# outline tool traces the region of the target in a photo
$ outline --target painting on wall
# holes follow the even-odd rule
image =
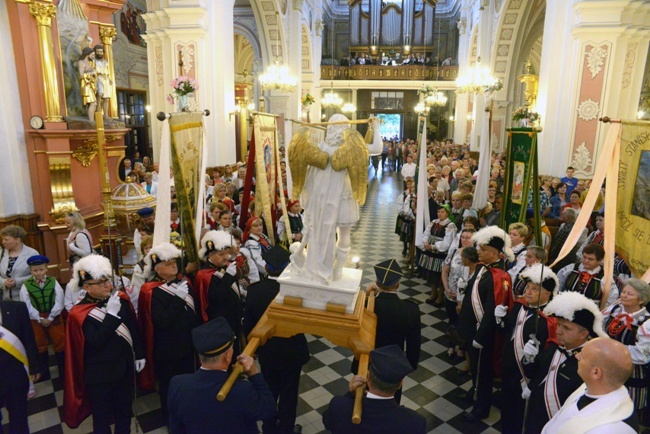
[[[141,15],[145,12],[129,2],[127,2],[120,12],[120,31],[126,36],[130,43],[144,47],[146,47],[146,43],[142,37],[142,35],[146,33],[146,29],[144,20]]]

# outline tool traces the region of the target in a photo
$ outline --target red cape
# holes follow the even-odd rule
[[[65,366],[63,408],[63,421],[71,428],[77,428],[91,413],[89,398],[85,395],[84,370],[84,360],[85,338],[82,327],[90,311],[98,305],[96,303],[76,304],[71,310],[68,316],[66,328]],[[130,302],[128,295],[118,290],[119,297]]]
[[[151,316],[151,302],[153,289],[161,285],[166,282],[160,281],[151,281],[142,285],[139,296],[138,305],[138,323],[145,352],[145,357],[146,361],[144,369],[140,372],[137,378],[139,387],[144,390],[155,390],[155,378],[153,358],[153,349],[154,343],[153,328],[153,324]]]
[[[502,305],[507,306],[509,311],[511,310],[514,304],[512,293],[512,283],[510,275],[505,271],[498,268],[488,268],[492,275],[494,291],[495,306]],[[493,357],[493,368],[495,376],[499,378],[501,377],[501,355],[503,346],[506,338],[500,333],[496,333],[495,337]]]
[[[203,322],[208,322],[207,307],[209,302],[208,291],[212,275],[218,269],[214,268],[207,268],[198,271],[194,281],[195,283],[195,293],[199,301],[199,311],[198,313]]]
[[[155,375],[153,354],[154,346],[154,328],[151,313],[151,303],[153,290],[166,282],[163,281],[152,281],[142,285],[139,296],[138,305],[138,322],[145,352],[145,357],[146,361],[144,369],[139,373],[137,378],[139,387],[144,390],[155,390]],[[191,282],[187,280],[190,295],[194,297]]]

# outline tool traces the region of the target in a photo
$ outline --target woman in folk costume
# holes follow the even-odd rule
[[[403,248],[402,255],[407,256],[408,246],[413,239],[413,232],[415,225],[415,199],[414,182],[411,178],[406,181],[406,188],[402,194],[397,199],[397,206],[398,214],[395,231],[400,237],[400,239],[403,243]]]
[[[650,285],[639,279],[631,278],[626,283],[622,290],[618,301],[603,311],[604,319],[604,328],[609,337],[617,340],[626,345],[631,354],[634,365],[634,370],[632,376],[625,384],[633,400],[641,423],[647,426],[650,414],[648,408],[648,384],[650,364],[650,314],[643,305],[650,301]]]
[[[438,218],[429,223],[423,234],[422,239],[423,244],[418,246],[422,251],[418,265],[419,273],[421,277],[426,279],[432,286],[430,297],[425,301],[440,308],[443,304],[444,289],[442,283],[442,267],[448,251],[455,239],[457,227],[451,219],[451,210],[449,205],[445,204],[438,209]]]
[[[380,153],[382,144],[379,132],[378,119],[373,121],[373,128],[369,128],[365,140],[361,135],[350,127],[348,119],[344,115],[336,114],[330,118],[325,139],[317,148],[309,139],[310,131],[307,127],[299,129],[293,137],[288,152],[293,184],[292,194],[294,199],[299,196],[304,209],[304,231],[301,243],[291,258],[291,270],[326,284],[341,279],[344,264],[351,247],[351,228],[359,219],[359,206],[365,203],[367,188],[367,168],[369,153]],[[370,137],[373,137],[373,145],[367,146]]]
[[[288,246],[294,242],[300,242],[302,239],[302,231],[304,227],[303,218],[301,212],[301,206],[299,200],[289,200],[287,207],[287,219],[289,223],[291,232],[291,240],[288,239],[288,234],[286,230],[286,225],[284,217],[277,220],[277,227],[278,239],[282,241],[283,246],[288,249]]]
[[[245,245],[244,245],[250,252],[252,258],[256,265],[261,276],[266,276],[266,263],[262,257],[262,254],[265,253],[271,249],[272,245],[269,238],[263,233],[263,222],[261,218],[257,217],[252,217],[247,221],[243,237]]]

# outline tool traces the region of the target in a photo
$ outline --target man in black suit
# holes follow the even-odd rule
[[[309,361],[310,357],[306,339],[304,334],[298,334],[288,338],[271,337],[257,352],[262,374],[269,386],[278,404],[278,411],[275,417],[263,421],[262,429],[264,434],[284,434],[301,432],[301,425],[295,425],[298,397],[298,391],[301,372],[301,367]],[[275,246],[262,255],[266,263],[266,268],[269,278],[250,285],[247,294],[243,326],[244,332],[247,336],[256,325],[278,293],[280,288],[277,278],[284,270],[290,261],[290,253],[279,246]]]
[[[421,328],[419,307],[413,302],[400,299],[397,293],[403,272],[395,259],[390,259],[374,266],[377,280],[366,288],[366,292],[376,292],[375,307],[374,311],[377,317],[377,323],[375,343],[375,348],[391,345],[396,345],[404,351],[406,346],[406,356],[413,370],[417,369],[420,355],[421,335]],[[358,361],[354,359],[351,372],[357,373]],[[401,399],[401,389],[395,393],[395,398],[398,404]]]
[[[9,429],[11,433],[29,433],[27,413],[27,398],[30,381],[37,381],[40,376],[40,367],[38,361],[38,354],[34,335],[27,308],[23,302],[8,301],[0,301],[0,406],[6,406],[9,416]],[[0,415],[0,433],[2,433],[2,424]],[[26,373],[29,368],[29,375]]]
[[[66,331],[64,399],[64,421],[70,428],[76,428],[91,412],[93,417],[93,432],[100,434],[111,433],[110,423],[115,423],[115,433],[130,433],[135,372],[144,369],[145,361],[134,312],[127,295],[120,291],[112,291],[111,277],[113,273],[110,261],[105,257],[93,254],[78,260],[75,264],[69,287],[83,289],[86,293],[83,299],[70,310]]]
[[[523,352],[534,358],[534,363],[524,365],[526,376],[531,379],[522,393],[522,398],[529,400],[529,409],[524,422],[526,434],[540,434],[545,425],[559,410],[567,399],[583,382],[578,373],[578,361],[576,357],[590,338],[607,337],[602,327],[603,317],[596,304],[582,294],[575,292],[564,292],[555,297],[545,308],[544,313],[557,319],[557,343],[552,343],[540,353],[538,347],[531,342],[526,344]]]
[[[371,433],[375,434],[386,433],[402,433],[417,434],[426,432],[426,420],[414,411],[399,405],[394,398],[394,394],[402,386],[403,378],[414,370],[401,349],[396,344],[373,350],[370,354],[370,364],[367,379],[361,376],[356,375],[351,379],[348,394],[332,398],[328,408],[323,415],[323,425],[334,434],[345,433]],[[362,416],[361,423],[357,425],[352,423],[355,389],[367,386],[368,391],[362,402]]]
[[[196,373],[175,376],[170,383],[168,403],[170,424],[169,429],[171,434],[228,434],[232,433],[245,434],[258,434],[256,421],[268,419],[275,414],[276,403],[269,387],[255,365],[253,357],[243,354],[238,356],[237,361],[242,364],[248,380],[240,380],[235,383],[224,401],[218,401],[215,397],[229,376],[228,369],[232,360],[233,351],[234,333],[225,318],[219,317],[192,330],[192,341],[200,357],[201,367]]]

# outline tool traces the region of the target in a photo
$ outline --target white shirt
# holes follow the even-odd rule
[[[416,167],[417,167],[415,163],[407,163],[405,164],[404,164],[401,170],[401,173],[404,178],[410,177],[411,178],[415,177]]]

